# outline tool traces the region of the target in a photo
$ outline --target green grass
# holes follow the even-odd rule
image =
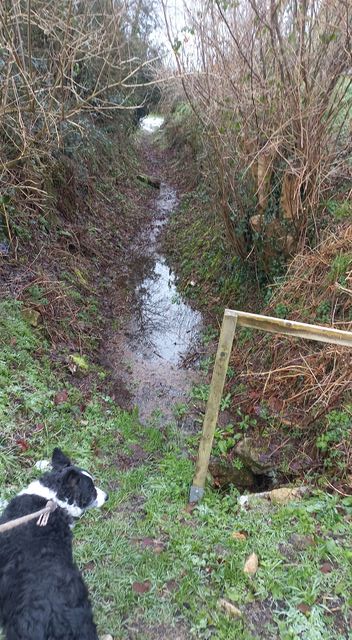
[[[185,296],[197,302],[197,306],[211,308],[215,313],[222,314],[224,306],[239,308],[254,303],[258,305],[258,293],[254,273],[237,257],[232,255],[222,224],[218,220],[214,209],[213,196],[202,187],[184,196],[178,209],[172,218],[166,233],[166,248],[170,255],[177,265],[177,272],[180,277],[179,286]]]
[[[239,508],[236,489],[223,496],[208,488],[204,500],[191,514],[184,510],[195,464],[186,456],[184,438],[170,426],[161,429],[140,426],[136,413],[123,412],[109,398],[93,390],[89,402],[53,368],[48,347],[39,332],[26,324],[19,303],[4,302],[0,304],[0,433],[0,498],[9,497],[37,474],[33,463],[49,454],[57,443],[78,463],[92,471],[100,485],[110,492],[110,500],[102,510],[88,513],[75,527],[74,554],[88,584],[100,633],[111,633],[115,639],[176,637],[175,626],[183,630],[184,638],[249,640],[255,638],[280,638],[284,640],[341,640],[348,637],[348,611],[352,604],[351,533],[352,500],[318,493],[303,501],[275,507],[265,503],[245,512]],[[242,620],[229,619],[217,606],[218,598],[226,598],[242,610]],[[120,459],[133,460],[134,448],[138,443],[146,453],[145,460],[126,471],[121,470]],[[259,569],[253,578],[243,573],[244,561],[253,551],[259,556]],[[137,594],[132,584],[146,582],[149,590],[142,594]],[[58,403],[56,395],[66,389],[67,399]],[[245,532],[245,539],[236,539],[233,532]],[[321,572],[323,562],[329,563],[329,573]]]

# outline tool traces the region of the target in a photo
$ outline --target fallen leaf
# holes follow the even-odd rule
[[[220,609],[225,613],[230,616],[234,618],[239,618],[242,616],[242,612],[235,606],[230,602],[224,598],[220,598],[222,599],[219,599],[217,604]]]
[[[27,441],[24,439],[20,438],[16,440],[16,444],[18,445],[22,452],[24,452],[28,450],[29,449],[29,445]]]
[[[195,502],[189,502],[184,509],[185,512],[188,513],[192,513],[197,505],[197,503]]]
[[[55,394],[54,399],[54,404],[58,405],[63,403],[67,401],[68,397],[68,393],[66,389],[61,390],[63,391],[59,391]]]
[[[321,565],[320,570],[321,572],[325,574],[327,574],[333,571],[333,567],[331,563],[327,562],[325,562]]]
[[[138,581],[133,582],[132,587],[132,589],[135,593],[142,594],[149,592],[151,588],[151,581],[147,580],[143,582],[136,582]]]
[[[247,559],[245,563],[243,571],[248,575],[253,576],[257,572],[258,566],[258,556],[254,553],[252,553]]]
[[[247,535],[244,533],[237,531],[236,531],[232,533],[232,537],[233,539],[243,541],[247,539]]]
[[[252,399],[259,399],[257,398],[261,397],[261,392],[255,391],[251,391],[248,393],[248,397]]]
[[[302,613],[306,615],[310,613],[311,609],[308,605],[304,603],[300,603],[297,607],[298,610]]]
[[[147,537],[140,540],[139,541],[142,547],[145,548],[151,548],[156,554],[163,552],[166,548],[166,544],[160,540],[155,539],[150,537]]]

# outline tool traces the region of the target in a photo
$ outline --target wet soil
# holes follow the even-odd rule
[[[184,402],[192,384],[198,377],[197,372],[183,367],[183,359],[190,350],[195,350],[202,325],[202,315],[190,307],[178,294],[175,283],[175,276],[163,254],[160,236],[163,228],[178,206],[177,187],[173,184],[165,166],[165,159],[152,142],[152,132],[147,122],[147,127],[140,135],[140,152],[145,173],[161,181],[160,190],[145,185],[147,198],[141,205],[145,211],[145,222],[137,232],[130,248],[128,262],[125,266],[128,276],[130,316],[123,326],[109,331],[109,338],[106,342],[104,358],[110,369],[115,380],[115,398],[127,408],[137,407],[140,420],[145,423],[154,417],[167,422],[173,418],[173,405]]]

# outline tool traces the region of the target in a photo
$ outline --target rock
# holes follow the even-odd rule
[[[235,448],[235,452],[245,465],[255,474],[263,474],[274,468],[274,465],[268,454],[256,445],[254,438],[247,437],[240,441],[239,441]]]
[[[309,488],[304,486],[299,487],[283,487],[269,491],[266,491],[258,493],[253,493],[246,495],[242,495],[238,497],[238,503],[244,510],[254,506],[259,501],[264,501],[275,504],[285,504],[293,500],[299,500],[303,496],[309,492]]]
[[[100,636],[100,640],[113,640],[113,637],[109,634],[105,634],[107,635]]]
[[[225,613],[231,617],[234,618],[240,618],[242,615],[242,613],[237,607],[227,600],[223,598],[220,598],[217,604],[219,609],[220,609]]]
[[[23,318],[32,326],[36,328],[41,320],[41,314],[37,311],[35,309],[29,308],[24,308],[22,311]]]
[[[42,472],[47,471],[51,468],[51,464],[49,460],[43,459],[45,460],[40,460],[36,462],[34,466],[37,470],[42,471]]]
[[[254,487],[255,481],[254,475],[248,467],[242,465],[242,468],[238,468],[230,461],[221,458],[211,459],[209,466],[209,471],[213,479],[214,485],[219,488],[223,488],[231,484],[240,489],[249,489]]]
[[[269,498],[273,504],[286,504],[291,501],[295,500],[299,500],[308,491],[308,487],[280,487],[282,488],[275,489],[269,492]]]

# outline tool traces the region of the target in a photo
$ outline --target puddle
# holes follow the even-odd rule
[[[156,411],[167,420],[172,418],[172,404],[185,401],[192,383],[197,377],[196,373],[182,367],[182,359],[196,344],[202,325],[202,315],[194,310],[179,296],[175,283],[175,277],[160,250],[159,241],[160,231],[178,205],[177,193],[173,187],[163,181],[151,205],[155,211],[154,221],[146,239],[144,231],[136,241],[138,258],[134,275],[134,303],[135,311],[125,333],[126,341],[123,348],[123,357],[132,379],[130,390],[134,405],[138,407],[141,421],[146,423]],[[164,119],[154,116],[143,118],[141,126],[145,132],[155,131],[162,123]]]
[[[165,119],[161,116],[153,115],[149,115],[147,116],[146,116],[140,120],[140,126],[143,131],[148,133],[152,133],[158,130],[162,125]]]

